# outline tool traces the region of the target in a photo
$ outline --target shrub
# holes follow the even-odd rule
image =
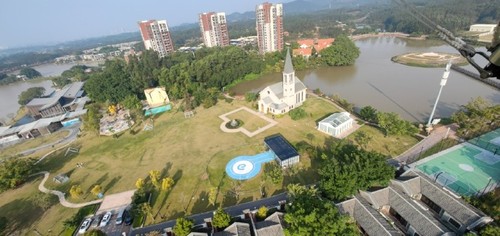
[[[292,120],[298,120],[306,117],[307,115],[307,113],[301,108],[297,108],[292,110],[289,112],[289,114]]]

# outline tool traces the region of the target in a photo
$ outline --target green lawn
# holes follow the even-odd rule
[[[226,206],[261,198],[261,188],[268,196],[283,191],[288,183],[313,183],[317,181],[317,161],[301,152],[301,163],[288,171],[283,183],[273,184],[262,180],[262,173],[249,181],[234,181],[224,175],[225,166],[230,159],[240,155],[252,155],[263,151],[263,138],[272,134],[281,133],[293,144],[305,141],[315,146],[324,144],[328,136],[316,130],[316,121],[338,110],[331,104],[319,98],[309,98],[302,107],[309,115],[305,118],[294,122],[288,115],[276,117],[277,125],[251,138],[241,133],[223,133],[219,127],[222,121],[218,116],[243,106],[252,107],[250,103],[235,100],[231,104],[221,101],[214,107],[208,109],[197,108],[195,117],[186,119],[182,112],[176,112],[176,108],[155,118],[153,131],[142,131],[142,125],[133,128],[136,132],[125,132],[117,139],[110,137],[99,137],[86,132],[72,145],[81,149],[78,155],[63,156],[65,150],[56,153],[40,163],[40,169],[51,172],[47,187],[67,192],[72,184],[79,184],[85,193],[82,199],[68,199],[74,202],[86,202],[96,198],[89,193],[94,184],[101,184],[106,195],[134,189],[137,178],[146,178],[150,170],[161,170],[164,176],[171,176],[176,183],[170,192],[157,195],[153,204],[153,219],[147,218],[146,224],[155,223],[174,218],[184,214],[188,215],[214,209],[216,207],[208,205],[208,193],[212,187],[219,187],[217,203]],[[17,228],[23,232],[30,232],[35,228],[42,233],[63,231],[62,222],[73,215],[77,210],[64,208],[58,204],[26,220],[23,215],[30,215],[30,210],[21,207],[16,214],[8,213],[10,226],[18,224]],[[384,137],[379,130],[367,126],[360,128],[375,137],[367,147],[394,155],[403,151],[416,143],[416,139],[409,137]],[[0,194],[0,215],[6,207],[14,209],[16,204],[24,203],[25,199],[37,192],[36,183],[29,183],[21,188]],[[70,177],[70,183],[59,185],[51,181],[52,177],[61,173],[67,173]],[[248,120],[247,115],[243,115],[242,120],[247,124]],[[83,167],[76,168],[78,163],[83,163]]]
[[[34,139],[27,140],[21,143],[10,146],[3,149],[1,149],[0,159],[5,157],[9,157],[14,156],[20,152],[21,152],[28,149],[37,147],[41,145],[52,143],[65,137],[69,134],[69,131],[65,130],[61,130],[54,133],[44,136],[38,137]]]
[[[251,113],[245,110],[241,110],[237,112],[232,114],[231,114],[227,117],[232,120],[235,119],[241,120],[244,123],[242,127],[249,131],[249,132],[253,132],[259,129],[260,128],[264,127],[270,123],[263,119],[258,116]]]
[[[413,136],[403,135],[391,135],[386,137],[383,132],[376,128],[368,125],[364,125],[355,132],[358,132],[363,131],[373,138],[371,140],[367,145],[365,149],[371,151],[375,151],[383,154],[389,157],[395,157],[402,153],[416,144],[419,140]],[[355,143],[355,133],[353,133],[346,138]]]

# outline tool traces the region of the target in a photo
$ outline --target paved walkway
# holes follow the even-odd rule
[[[229,133],[234,133],[241,132],[248,136],[248,137],[252,137],[278,124],[275,120],[271,119],[260,113],[252,110],[247,107],[241,107],[232,111],[219,116],[223,121],[224,122],[220,125],[220,129],[224,132]],[[254,115],[259,117],[268,122],[270,123],[264,127],[260,127],[257,131],[251,132],[246,129],[242,127],[235,129],[230,129],[225,126],[227,122],[231,121],[227,116],[240,111],[244,110]]]
[[[74,203],[68,202],[65,198],[65,193],[55,190],[46,189],[44,185],[48,178],[50,173],[46,171],[43,171],[38,173],[32,175],[32,176],[36,175],[40,175],[42,174],[45,176],[39,185],[38,189],[42,192],[55,195],[59,198],[59,202],[65,207],[72,208],[80,208],[89,205],[91,205],[99,203],[103,201],[103,199],[101,199],[89,202],[76,204]]]
[[[444,139],[447,138],[446,135],[451,138],[455,139],[457,138],[455,134],[456,132],[457,126],[453,124],[450,125],[442,126],[432,131],[431,134],[426,137],[418,143],[394,159],[401,163],[409,164],[416,161],[419,157],[422,152],[424,152]],[[451,130],[448,132],[448,128]]]

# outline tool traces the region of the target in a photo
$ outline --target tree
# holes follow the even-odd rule
[[[217,194],[218,192],[216,187],[212,187],[211,189],[210,187],[208,202],[209,200],[209,204],[214,205],[215,205],[217,198]]]
[[[386,163],[386,157],[379,153],[366,151],[344,141],[340,141],[319,152],[323,160],[318,171],[320,178],[319,186],[325,196],[334,201],[341,201],[354,194],[359,190],[364,190],[372,186],[383,186],[388,184],[390,179],[394,178],[395,169]]]
[[[80,198],[83,193],[83,191],[80,186],[81,185],[73,185],[70,190],[69,193],[70,191],[70,196],[73,198]]]
[[[374,138],[365,132],[363,131],[357,131],[354,136],[354,140],[362,147],[366,148],[367,144]]]
[[[179,217],[181,218],[177,218],[176,223],[173,229],[174,234],[177,236],[187,236],[191,231],[194,225],[193,221],[184,217]]]
[[[386,135],[411,135],[418,132],[418,128],[409,122],[405,120],[400,119],[398,114],[397,114],[393,112],[386,113],[382,112],[378,112],[377,117],[378,125],[384,130]]]
[[[267,217],[268,209],[267,207],[263,206],[261,206],[258,210],[256,214],[256,217],[259,219],[265,219]]]
[[[102,194],[102,187],[100,185],[96,185],[91,189],[91,193],[95,195],[96,196],[98,196],[101,192]]]
[[[19,75],[23,75],[29,78],[30,79],[32,79],[36,77],[40,77],[42,76],[41,73],[34,69],[29,67],[25,67],[20,70]]]
[[[277,184],[283,181],[283,172],[281,167],[275,162],[269,162],[264,164],[264,175],[266,179],[270,179],[274,184]]]
[[[352,65],[359,56],[360,52],[354,43],[345,35],[341,35],[336,38],[334,43],[331,46],[324,49],[320,52],[321,58],[324,64],[331,66],[341,66]]]
[[[142,178],[138,178],[135,184],[135,185],[137,189],[141,189],[145,186],[145,182]]]
[[[151,205],[147,202],[145,202],[139,205],[139,207],[140,212],[147,218],[148,217],[150,217],[153,221],[154,219],[154,215],[153,217]]]
[[[174,184],[174,180],[172,178],[168,177],[162,179],[161,190],[164,191],[168,191],[172,188]]]
[[[150,172],[149,170],[149,175],[151,182],[156,188],[160,188],[159,180],[160,178],[160,173],[161,175],[160,171],[156,170],[151,170]]]
[[[231,221],[231,216],[227,213],[221,208],[219,207],[214,213],[212,224],[213,226],[219,229],[222,229],[228,226],[230,226],[229,225]]]
[[[25,105],[29,103],[32,99],[41,97],[45,92],[45,88],[41,87],[34,87],[27,89],[28,90],[22,92],[18,97],[18,103],[21,105]]]
[[[252,102],[257,100],[258,96],[258,94],[256,93],[248,92],[246,93],[245,94],[245,100],[248,102]]]
[[[500,235],[500,227],[495,225],[490,224],[490,225],[487,226],[480,231],[480,235],[483,236],[496,236]]]
[[[62,77],[56,77],[52,79],[52,80],[54,87],[61,89],[65,86],[71,83],[72,81],[70,79]]]
[[[107,236],[105,235],[107,234],[102,231],[98,229],[92,229],[84,233],[84,236]]]
[[[292,120],[297,120],[307,117],[307,113],[303,109],[299,107],[300,108],[296,108],[290,111],[289,110],[289,114]]]
[[[33,174],[37,170],[34,165],[36,160],[32,158],[11,158],[7,159],[4,159],[3,162],[0,162],[0,192],[10,189],[15,188],[25,182],[29,175]]]
[[[126,97],[125,98],[122,102],[121,102],[125,108],[132,110],[138,110],[142,109],[142,105],[140,101],[136,95],[130,95]]]
[[[457,133],[460,137],[467,138],[471,138],[479,135],[483,133],[497,128],[500,126],[500,122],[497,121],[500,119],[500,105],[492,105],[487,101],[480,97],[479,97],[470,101],[470,102],[463,106],[456,112],[451,117],[453,121],[457,123],[459,127]]]
[[[326,200],[324,201],[319,198],[317,192],[314,188],[308,188],[304,186],[295,186],[295,191],[293,195],[290,195],[291,204],[287,208],[287,212],[284,217],[284,219],[288,226],[285,230],[286,235],[296,236],[303,235],[358,235],[356,226],[351,220],[349,216],[343,215],[339,212],[336,206],[330,201]]]
[[[96,134],[100,133],[99,132],[100,124],[100,119],[102,116],[99,111],[99,105],[97,104],[91,104],[86,106],[87,110],[87,113],[83,116],[84,128]]]
[[[376,123],[377,121],[377,113],[378,111],[374,108],[370,106],[366,106],[361,109],[359,114],[362,119],[369,122]]]

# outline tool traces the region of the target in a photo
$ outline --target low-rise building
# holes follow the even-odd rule
[[[317,54],[318,53],[324,49],[328,47],[334,42],[334,38],[319,39],[315,38],[317,39],[308,39],[298,40],[297,43],[299,44],[299,48],[293,50],[293,55],[296,56],[302,56],[307,58],[311,56],[313,52],[313,48]]]
[[[470,26],[469,31],[474,32],[491,33],[493,33],[495,30],[497,26],[496,24],[474,24]]]
[[[82,107],[84,103],[88,100],[81,98],[83,98],[85,94],[83,88],[83,82],[76,82],[65,86],[65,87],[60,90],[53,93],[50,97],[42,98],[36,98],[31,100],[26,106],[30,115],[36,119],[52,117],[58,116],[64,114],[69,111],[75,111],[78,107]]]
[[[361,191],[353,198],[337,204],[342,213],[346,213],[355,219],[360,230],[367,235],[427,235],[431,236],[446,235],[462,235],[466,232],[472,231],[493,221],[489,216],[467,203],[458,196],[452,193],[444,187],[438,185],[425,176],[413,171],[407,171],[397,179],[391,180],[391,184],[385,188],[368,191]]]
[[[164,105],[170,102],[169,98],[164,87],[158,87],[156,88],[145,89],[144,91],[149,107],[152,108]]]
[[[300,156],[293,146],[280,134],[269,136],[264,139],[265,146],[274,153],[275,159],[280,166],[284,168],[290,166],[299,162],[300,160]]]
[[[302,105],[306,100],[306,87],[301,80],[296,77],[289,50],[288,49],[285,61],[284,70],[282,76],[282,81],[266,87],[259,93],[258,110],[265,114],[269,113],[276,114],[284,114]]]
[[[317,129],[322,132],[330,135],[334,137],[338,138],[346,131],[352,128],[354,120],[351,118],[349,113],[347,112],[338,112],[340,113],[335,113],[322,120],[318,122],[318,126]]]

